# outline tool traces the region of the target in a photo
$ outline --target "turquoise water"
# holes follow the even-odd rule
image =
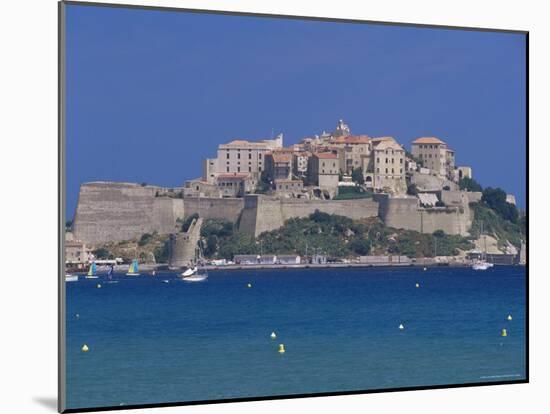
[[[228,271],[211,272],[208,281],[201,283],[187,283],[175,280],[176,273],[161,273],[156,276],[126,277],[118,275],[119,284],[108,284],[101,280],[83,280],[67,284],[67,408],[94,407],[297,394],[514,380],[525,379],[525,268],[502,266],[478,273],[468,268],[390,269],[379,268]],[[280,342],[285,345],[286,353],[277,353]],[[89,345],[89,353],[80,351],[83,344]],[[501,337],[501,329],[507,329],[508,337]],[[277,332],[276,340],[269,338],[272,331]]]

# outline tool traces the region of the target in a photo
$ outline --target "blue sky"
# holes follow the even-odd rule
[[[409,149],[411,140],[421,136],[437,136],[455,149],[457,165],[471,165],[475,178],[484,186],[498,186],[516,195],[519,206],[524,207],[526,187],[525,38],[522,34],[500,33],[327,22],[69,5],[67,11],[67,218],[73,215],[81,182],[104,180],[139,182],[168,186],[181,186],[185,180],[200,176],[202,159],[215,155],[217,145],[235,138],[262,139],[283,131],[286,145],[325,130],[331,131],[342,117],[356,134],[393,136]]]

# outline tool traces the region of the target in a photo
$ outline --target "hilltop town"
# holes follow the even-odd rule
[[[250,237],[257,245],[273,232],[282,232],[292,219],[307,220],[320,211],[333,217],[342,216],[354,221],[344,231],[353,233],[352,227],[381,225],[385,228],[397,229],[402,233],[388,232],[387,237],[400,238],[403,231],[431,235],[436,233],[468,239],[471,246],[462,241],[449,251],[463,255],[479,253],[482,249],[508,262],[524,261],[525,255],[522,232],[514,197],[501,191],[484,193],[473,177],[471,166],[456,166],[454,152],[445,141],[436,137],[420,137],[412,140],[409,151],[392,137],[373,137],[366,135],[355,135],[343,120],[339,120],[334,131],[303,138],[299,143],[285,146],[282,133],[271,139],[255,140],[236,139],[218,146],[216,157],[204,159],[202,176],[186,181],[180,188],[167,188],[135,183],[93,182],[81,186],[76,214],[67,234],[67,261],[84,261],[100,247],[112,249],[117,245],[138,252],[138,241],[148,234],[156,242],[157,262],[160,256],[174,266],[184,266],[194,259],[197,244],[205,237],[204,225],[229,222],[233,232]],[[342,255],[358,255],[376,252],[376,247],[370,239],[368,248],[342,250]],[[359,243],[373,236],[341,236],[342,244]],[[486,234],[479,234],[481,216],[487,221]],[[233,256],[256,251],[255,247],[242,248],[248,251],[225,253]],[[155,254],[148,254],[143,261],[155,261]],[[406,254],[409,258],[420,253],[409,249]],[[222,250],[215,250],[211,255],[220,258]],[[381,255],[392,253],[386,249],[377,251]],[[279,253],[286,249],[278,246]],[[418,237],[414,243],[422,244]],[[222,257],[231,261],[235,257]]]

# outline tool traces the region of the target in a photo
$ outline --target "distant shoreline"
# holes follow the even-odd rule
[[[230,271],[239,270],[281,270],[304,269],[323,269],[370,268],[382,268],[393,267],[400,268],[415,267],[438,268],[445,267],[462,268],[471,266],[470,261],[458,262],[407,262],[403,263],[397,262],[375,263],[343,263],[309,264],[243,264],[221,265],[217,266],[213,265],[204,266],[207,271],[221,271],[226,270]],[[153,271],[158,272],[179,272],[186,268],[169,268],[167,264],[144,264],[140,266],[140,273],[145,275]],[[116,273],[126,273],[128,269],[128,265],[118,265],[113,268]],[[523,266],[519,264],[495,264],[495,266]],[[73,271],[74,274],[84,274],[87,272],[81,271]],[[100,268],[98,274],[106,273]]]

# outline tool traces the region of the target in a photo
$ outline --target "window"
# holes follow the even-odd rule
[[[393,157],[391,161],[392,163],[393,165],[394,163],[394,159]]]
[[[240,166],[238,166],[237,171],[240,172]]]
[[[403,162],[403,158],[400,158],[400,164],[404,163]]]
[[[250,152],[248,155],[249,160],[250,159],[252,158],[252,154]]]
[[[403,169],[401,167],[400,172],[401,175],[403,173]]]
[[[227,166],[226,171],[229,172],[229,166]]]
[[[394,169],[393,167],[391,171],[392,173],[393,175],[394,173]]]
[[[237,155],[237,158],[240,159],[241,157],[240,151]]]
[[[388,172],[388,168],[385,169],[386,175]]]
[[[230,154],[229,151],[227,151],[226,156],[227,160],[228,159],[230,158]]]
[[[253,171],[252,170],[251,166],[248,167],[249,172]]]
[[[377,171],[375,172],[380,173],[380,168],[377,168]]]
[[[262,157],[262,153],[259,153],[258,156],[258,157],[261,161]]]
[[[376,160],[377,163],[380,163],[380,159],[378,157]]]
[[[199,187],[197,184],[196,189],[196,191],[199,191]]]

